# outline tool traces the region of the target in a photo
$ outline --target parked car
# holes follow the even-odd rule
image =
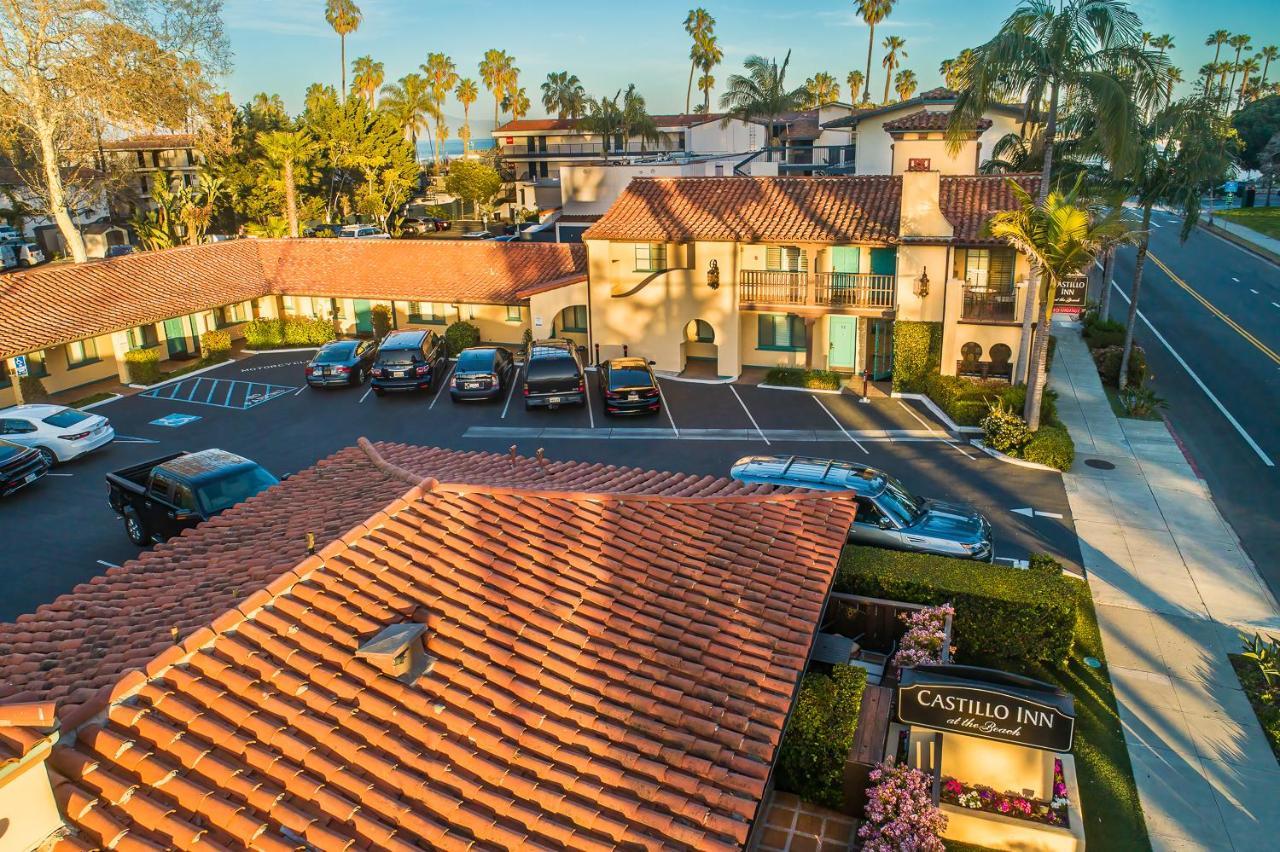
[[[123,521],[128,539],[140,546],[166,540],[275,485],[279,480],[260,465],[238,455],[218,449],[208,449],[197,452],[178,452],[108,473],[109,505]]]
[[[18,268],[19,265],[18,254],[13,246],[8,244],[0,244],[0,269],[5,270]]]
[[[475,231],[471,232],[467,232],[461,235],[461,239],[474,240],[493,240],[495,235],[487,231]]]
[[[433,225],[435,231],[444,231],[451,230],[453,224],[448,220],[433,217],[430,220]]]
[[[0,242],[24,241],[23,234],[13,226],[9,225],[0,225]]]
[[[306,237],[336,237],[340,235],[345,226],[340,224],[318,223],[303,229],[303,235]]]
[[[71,460],[106,444],[114,439],[115,433],[106,417],[54,404],[27,404],[0,409],[0,438],[18,444],[37,449],[50,466]]]
[[[45,261],[45,257],[41,249],[37,244],[29,242],[12,242],[8,245],[14,250],[18,264],[27,267],[33,267],[42,263]]]
[[[443,339],[431,330],[403,330],[389,333],[382,341],[376,360],[370,372],[374,393],[380,396],[388,391],[432,390],[447,369],[447,357]]]
[[[306,383],[313,388],[336,385],[357,386],[363,383],[369,375],[377,355],[378,346],[372,340],[336,340],[323,345],[305,366]]]
[[[554,338],[534,341],[529,345],[525,361],[523,390],[525,409],[537,407],[556,408],[563,404],[587,405],[583,361],[577,348],[571,340]]]
[[[656,379],[651,369],[652,362],[636,357],[614,358],[601,364],[597,371],[597,385],[607,414],[624,414],[657,413],[661,407],[661,396]]]
[[[450,230],[451,225],[449,221],[435,217],[428,217],[406,216],[401,223],[402,229],[407,232],[422,234]]]
[[[371,239],[390,239],[390,235],[375,226],[367,225],[345,226],[337,235],[340,238]]]
[[[829,491],[853,491],[857,501],[857,513],[847,539],[853,543],[992,562],[994,555],[991,525],[985,517],[972,507],[914,496],[901,482],[881,471],[864,465],[837,460],[794,456],[747,456],[732,465],[730,476],[742,482]]]
[[[459,353],[450,384],[450,393],[452,401],[483,399],[499,399],[504,395],[515,375],[515,363],[511,352],[504,347],[492,346],[467,347]]]
[[[106,258],[114,258],[128,255],[134,253],[134,246],[127,244],[120,244],[107,247],[104,256]]]
[[[0,497],[6,496],[34,482],[45,475],[51,467],[42,454],[36,449],[0,439]]]
[[[506,243],[519,241],[519,237],[515,235],[500,235],[492,238],[492,241],[498,243]]]

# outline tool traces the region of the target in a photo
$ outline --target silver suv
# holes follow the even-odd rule
[[[994,554],[991,526],[987,519],[971,507],[916,497],[900,482],[879,470],[864,465],[836,460],[794,456],[748,456],[737,461],[731,468],[731,477],[742,482],[829,491],[852,491],[856,495],[858,510],[847,539],[854,543],[992,562]]]

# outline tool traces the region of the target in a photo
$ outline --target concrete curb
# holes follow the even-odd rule
[[[971,439],[969,443],[993,458],[1006,463],[1025,468],[1062,474],[1062,471],[1047,465],[1027,461],[1009,456],[985,445],[984,441],[977,439]]]
[[[1201,221],[1198,226],[1213,235],[1218,237],[1255,256],[1274,265],[1280,266],[1280,257],[1268,250],[1244,238],[1216,225]]]
[[[793,391],[834,395],[840,395],[844,393],[843,389],[813,389],[800,387],[775,385],[773,384],[762,383],[756,386],[760,388],[787,391]]]
[[[301,347],[280,349],[264,350],[256,350],[242,349],[241,353],[247,355],[276,354],[285,354],[298,353],[312,351],[318,351],[319,346]]]
[[[900,399],[909,399],[921,402],[951,431],[958,434],[982,434],[982,428],[970,426],[961,426],[955,423],[940,407],[924,394],[896,392],[890,394],[891,398]]]
[[[78,409],[82,411],[89,410],[97,407],[117,400],[123,398],[123,394],[113,393],[110,397],[84,406]]]
[[[655,371],[655,374],[662,379],[675,382],[696,384],[715,385],[731,384],[735,382],[736,378],[732,377],[711,379],[703,379],[683,377],[663,371]]]

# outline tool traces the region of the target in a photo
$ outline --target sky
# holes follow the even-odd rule
[[[365,20],[347,40],[347,62],[366,54],[384,63],[388,82],[417,69],[431,50],[451,55],[463,75],[479,80],[477,66],[486,48],[501,48],[514,56],[532,106],[530,117],[542,116],[539,86],[549,72],[567,70],[579,76],[589,95],[611,94],[634,81],[652,113],[683,112],[689,70],[689,39],[682,26],[691,0],[641,0],[627,3],[550,0],[505,3],[470,0],[357,0]],[[849,99],[845,78],[849,70],[865,68],[868,33],[849,0],[706,0],[701,4],[712,14],[725,60],[713,73],[717,80],[712,109],[725,81],[751,53],[780,58],[792,51],[787,80],[797,86],[817,71],[828,71],[840,81],[842,99]],[[280,94],[291,111],[300,110],[306,86],[315,81],[339,84],[339,39],[324,21],[324,0],[225,0],[224,17],[234,56],[234,69],[223,83],[241,104],[260,91]],[[1016,3],[1008,0],[899,0],[890,16],[877,27],[872,73],[873,99],[883,95],[880,42],[890,33],[906,39],[904,67],[915,70],[921,91],[941,84],[939,62],[991,37]],[[1150,32],[1174,36],[1173,60],[1188,80],[1214,53],[1203,41],[1214,28],[1251,34],[1254,48],[1280,43],[1280,19],[1271,0],[1226,0],[1220,6],[1187,0],[1144,0],[1132,4]],[[492,118],[494,100],[482,89],[472,120]],[[451,98],[445,111],[456,118],[463,111]],[[1269,78],[1280,79],[1274,63]]]

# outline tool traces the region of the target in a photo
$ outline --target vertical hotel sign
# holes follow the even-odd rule
[[[1073,743],[1074,709],[1071,697],[1048,684],[1008,673],[962,666],[921,666],[904,670],[898,687],[897,708],[899,721],[905,724],[1057,752],[1070,752]]]

